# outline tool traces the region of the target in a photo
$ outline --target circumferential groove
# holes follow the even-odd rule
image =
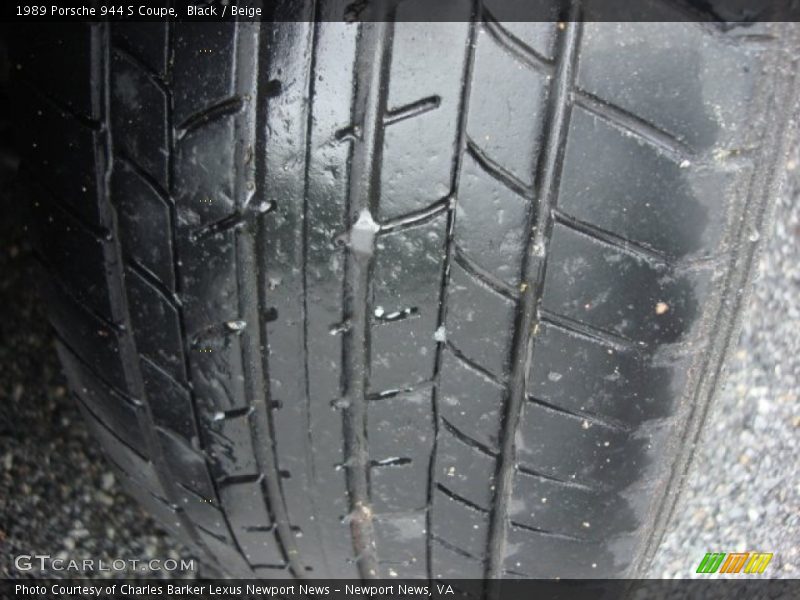
[[[516,457],[516,440],[533,352],[534,340],[533,332],[538,324],[540,306],[547,269],[549,243],[553,227],[553,212],[557,203],[560,175],[569,124],[581,29],[579,1],[572,0],[567,21],[557,40],[556,66],[544,119],[544,144],[534,176],[537,198],[532,202],[528,222],[528,238],[522,260],[522,280],[530,283],[522,293],[519,302],[510,362],[511,370],[503,420],[488,544],[488,558],[485,575],[489,581],[487,591],[491,600],[499,597],[500,589],[497,583],[504,570],[509,520],[509,506],[512,498]],[[541,248],[542,252],[533,252],[537,248]]]
[[[388,83],[394,25],[394,10],[391,2],[379,1],[370,7],[371,20],[361,23],[356,48],[356,83],[351,112],[354,125],[362,134],[350,142],[350,170],[347,194],[345,225],[349,241],[346,245],[343,286],[343,323],[350,324],[346,330],[337,327],[330,333],[342,335],[342,373],[341,388],[345,460],[344,465],[350,511],[347,520],[360,575],[364,579],[378,578],[379,574],[371,503],[367,435],[367,408],[370,368],[368,352],[370,336],[369,319],[371,298],[370,279],[376,236],[379,226],[373,217],[378,211],[382,162],[384,120],[388,91]]]

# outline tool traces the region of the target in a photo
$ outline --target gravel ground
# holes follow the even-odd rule
[[[78,559],[113,560],[191,558],[191,554],[167,535],[123,492],[106,463],[98,443],[90,436],[74,401],[67,393],[42,305],[34,287],[35,266],[23,227],[22,207],[26,203],[21,193],[13,191],[2,194],[5,215],[0,221],[0,302],[5,316],[0,321],[0,577],[21,576],[13,567],[13,557],[22,554],[47,554]],[[99,576],[158,577],[166,573],[136,570],[101,572]],[[67,572],[31,572],[34,576],[67,577]],[[195,577],[195,572],[172,573],[172,577]]]
[[[780,202],[773,235],[765,251],[739,349],[731,363],[727,384],[715,404],[685,493],[651,571],[651,577],[685,577],[690,575],[705,552],[756,550],[776,553],[767,573],[774,577],[800,577],[800,482],[797,468],[800,451],[800,409],[797,404],[800,387],[800,206],[800,170],[792,170]],[[6,190],[1,199],[7,214],[0,221],[0,305],[5,313],[0,322],[0,458],[0,577],[19,576],[12,563],[12,556],[35,553],[98,559],[192,558],[190,553],[171,539],[120,490],[95,441],[89,436],[62,378],[42,306],[33,287],[34,264],[22,225],[21,207],[26,203],[19,193]],[[134,570],[113,575],[131,577],[156,577],[163,574]],[[196,572],[182,572],[171,576],[194,577]]]

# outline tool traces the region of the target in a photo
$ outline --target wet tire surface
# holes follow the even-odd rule
[[[784,52],[790,28],[762,25],[763,31],[711,30],[690,23],[505,27],[484,14],[481,21],[423,27],[406,23],[237,25],[98,26],[53,31],[54,48],[22,48],[18,61],[31,130],[23,161],[28,174],[47,169],[33,196],[36,252],[50,273],[43,281],[59,352],[72,391],[123,486],[172,533],[228,574],[241,576],[570,577],[635,574],[651,553],[667,520],[718,370],[736,328],[783,141],[793,83]],[[66,81],[40,69],[66,46],[87,76]],[[471,15],[467,3],[453,14],[454,21]],[[419,71],[422,56],[438,56]]]

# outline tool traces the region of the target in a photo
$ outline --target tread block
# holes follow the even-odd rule
[[[252,579],[254,572],[244,558],[237,548],[221,540],[208,532],[198,528],[197,532],[203,544],[208,548],[209,552],[219,560],[221,564],[225,565],[226,573],[235,578],[248,579]]]
[[[97,372],[102,374],[109,384],[121,390],[128,390],[119,352],[119,344],[117,333],[56,286],[52,281],[43,279],[41,283],[43,291],[43,297],[47,299],[50,322],[62,340],[66,341],[72,350],[76,353]]]
[[[530,200],[521,197],[481,168],[471,156],[465,156],[456,212],[455,240],[467,255],[500,280],[514,286],[518,285],[521,275],[521,260],[527,240],[526,224],[528,216]]]
[[[414,510],[427,505],[427,486],[431,453],[434,441],[434,429],[431,412],[431,392],[426,390],[369,402],[367,409],[369,452],[370,459],[377,462],[395,460],[398,464],[373,466],[370,471],[374,510],[378,512]]]
[[[438,320],[438,308],[442,276],[445,227],[445,214],[424,225],[382,236],[377,241],[373,270],[373,314],[371,318],[371,363],[370,386],[374,391],[406,387],[432,378],[436,345],[434,337]],[[412,309],[414,313],[404,319],[387,322],[377,322],[383,317]]]
[[[501,377],[506,370],[508,365],[510,343],[514,326],[514,302],[500,295],[480,282],[456,263],[452,263],[448,291],[448,308],[446,322],[446,335],[448,340],[469,359],[474,361],[496,376]]]
[[[31,171],[47,173],[47,190],[66,204],[89,223],[96,225],[101,223],[97,193],[97,181],[93,156],[94,135],[93,131],[68,114],[54,107],[35,94],[29,94],[25,103],[18,107],[22,118],[30,130],[30,143],[20,150]]]
[[[250,564],[283,564],[285,560],[280,550],[274,532],[269,530],[272,526],[272,521],[268,513],[264,498],[264,492],[261,481],[253,481],[226,485],[222,486],[219,492],[221,502],[226,511],[232,530],[238,544]]]
[[[57,343],[58,355],[63,365],[70,387],[102,422],[142,456],[148,455],[144,438],[138,419],[138,413],[141,409],[109,387],[92,374],[78,358],[61,343]]]
[[[125,273],[128,295],[129,311],[135,334],[138,351],[164,369],[176,380],[183,381],[186,376],[183,355],[183,343],[178,312],[175,307],[166,301],[150,282],[142,277],[135,271],[128,268]]]
[[[152,462],[146,459],[128,446],[94,415],[84,406],[84,405],[78,404],[81,412],[92,431],[103,447],[110,462],[142,486],[152,494],[163,498],[167,497],[161,485]]]
[[[180,519],[180,513],[174,508],[162,499],[154,497],[149,490],[120,470],[115,468],[115,473],[125,492],[133,498],[140,504],[147,514],[154,518],[158,526],[163,528],[176,537],[179,542],[191,547],[194,543],[190,535],[185,529]]]
[[[452,150],[455,141],[457,114],[442,116],[439,108],[389,125],[384,131],[379,217],[382,221],[398,217],[415,210],[419,210],[448,195],[451,185],[453,163]],[[420,160],[420,148],[425,148],[427,160]],[[446,134],[441,130],[446,127]]]
[[[392,37],[391,62],[387,102],[389,111],[414,103],[422,98],[433,96],[441,90],[456,90],[452,98],[442,97],[441,114],[458,112],[458,94],[461,84],[469,26],[468,22],[472,8],[469,0],[456,0],[445,4],[432,5],[424,0],[408,0],[397,7],[396,17]],[[414,16],[421,8],[431,17],[428,22],[409,23],[419,19],[404,19],[405,16]],[[429,68],[423,70],[418,67],[425,63]],[[452,152],[452,147],[448,147],[447,153]],[[436,57],[435,61],[430,60],[432,56]]]
[[[698,298],[705,298],[710,274],[702,271],[679,273],[668,267],[630,254],[572,230],[560,224],[556,224],[550,244],[550,258],[544,287],[543,306],[550,311],[645,344],[662,344],[683,341],[690,337],[700,313]]]
[[[387,107],[390,113],[426,98],[435,98],[438,105],[428,111],[389,125],[384,131],[379,217],[385,219],[399,216],[425,206],[449,193],[452,185],[453,151],[456,143],[461,82],[465,58],[464,45],[468,35],[468,23],[457,15],[469,17],[469,2],[458,0],[446,8],[448,23],[414,23],[396,22],[394,28]],[[413,11],[415,2],[410,2],[408,6],[399,7],[398,12]],[[420,148],[425,148],[425,160],[420,160]],[[421,63],[429,66],[425,70],[418,69]],[[437,60],[431,61],[430,56],[436,56]]]
[[[176,143],[175,180],[177,215],[177,224],[179,229],[193,231],[230,216],[237,208],[234,192],[234,181],[236,170],[233,148],[237,145],[235,122],[233,117],[228,116],[213,120],[190,132]],[[219,148],[226,148],[231,150],[220,153]]]
[[[186,442],[193,444],[198,438],[191,398],[188,391],[175,383],[162,369],[144,357],[140,361],[145,390],[155,425],[168,429],[182,436]]]
[[[755,90],[757,55],[747,50],[745,45],[734,45],[719,37],[711,36],[691,22],[637,23],[587,23],[583,31],[577,80],[578,86],[628,111],[685,141],[698,151],[716,146],[743,143],[744,120],[749,113],[742,108],[749,105]]]
[[[531,402],[526,401],[517,433],[517,458],[520,463],[544,474],[564,480],[585,483],[595,481],[602,482],[614,489],[620,489],[636,481],[645,471],[654,454],[646,448],[651,441],[644,435],[634,436],[579,417],[559,412]],[[567,446],[564,440],[571,440]]]
[[[231,376],[232,373],[241,374],[243,369],[240,337],[233,335],[218,334],[215,330],[214,335],[208,335],[197,340],[190,350],[191,354],[190,366],[192,383],[197,403],[198,416],[210,422],[218,412],[244,408],[240,401],[244,397],[244,383],[239,377]]]
[[[130,168],[124,160],[116,160],[111,179],[111,197],[115,207],[119,225],[118,230],[124,253],[151,271],[171,291],[175,291],[175,279],[173,267],[174,258],[170,235],[171,227],[170,210],[166,203],[150,185]]]
[[[477,37],[473,77],[471,87],[469,113],[467,119],[467,134],[492,161],[501,165],[518,179],[529,185],[533,183],[533,177],[538,159],[547,88],[547,78],[503,49],[482,27]],[[502,106],[498,106],[498,99],[503,99]]]
[[[484,561],[469,557],[458,552],[444,545],[441,541],[434,539],[432,543],[432,563],[433,577],[440,579],[456,579],[460,580],[469,579],[479,579],[485,577],[485,566]]]
[[[382,568],[381,577],[418,578],[427,578],[426,563],[426,512],[420,512],[416,514],[390,515],[377,515],[373,523],[379,560]]]
[[[609,577],[613,575],[623,576],[630,563],[623,558],[634,556],[634,549],[630,538],[619,538],[608,544],[560,538],[524,529],[511,525],[508,529],[507,553],[505,558],[504,567],[509,570],[525,573],[532,578],[557,578],[570,579]],[[546,545],[548,552],[541,552],[541,548]]]
[[[576,218],[675,258],[707,256],[710,252],[718,253],[728,208],[724,200],[731,198],[734,185],[742,183],[740,173],[725,173],[708,169],[690,169],[628,133],[576,107],[572,115],[561,182],[559,206],[562,211]]]
[[[446,488],[477,506],[488,510],[491,505],[493,497],[494,480],[496,468],[496,460],[453,436],[446,428],[440,426],[435,463],[435,482],[441,483]]]
[[[189,517],[194,524],[213,534],[230,545],[234,544],[227,527],[225,515],[216,504],[216,498],[201,495],[178,485],[177,501],[180,507]]]
[[[76,77],[74,73],[89,73],[91,62],[91,47],[90,24],[77,22],[75,27],[66,28],[60,27],[55,23],[37,23],[35,29],[26,33],[18,60],[20,73],[51,97],[55,98],[77,114],[87,118],[98,118],[92,107],[92,83],[89,77]]]
[[[49,199],[42,198],[34,203],[33,212],[36,219],[34,242],[42,257],[61,283],[71,294],[87,304],[93,311],[111,321],[111,304],[106,280],[105,241],[89,230],[80,222]]]
[[[674,398],[684,386],[686,378],[686,366],[682,360],[668,365],[654,365],[650,356],[633,351],[621,351],[598,341],[577,335],[546,323],[540,323],[534,346],[534,357],[531,363],[527,392],[530,396],[566,410],[604,416],[636,427],[647,421],[667,417],[672,414]]]
[[[221,418],[219,412],[209,419],[207,414],[203,414],[203,421],[208,435],[207,443],[208,447],[207,451],[215,466],[215,472],[229,476],[245,475],[258,471],[258,465],[256,460],[249,420],[249,415]]]
[[[235,43],[238,24],[233,27],[231,23],[199,22],[191,23],[184,22],[174,24],[174,61],[173,74],[174,114],[175,124],[179,125],[195,114],[224,100],[231,96],[235,85]],[[213,147],[218,160],[231,157],[232,153],[215,152],[221,146]]]
[[[182,263],[182,274],[184,287],[181,296],[185,324],[188,335],[199,342],[212,341],[214,337],[223,337],[210,332],[220,332],[225,323],[239,319],[238,310],[237,265],[234,232],[226,231],[210,237],[194,241],[186,237],[180,237],[179,242],[182,256],[198,257],[198,260],[187,260]]]
[[[471,368],[445,348],[440,369],[439,391],[439,411],[443,417],[461,431],[490,448],[495,449],[499,448],[500,422],[500,413],[503,407],[504,395],[504,388],[478,371]]]
[[[167,98],[163,90],[152,81],[142,69],[123,54],[112,49],[111,56],[111,106],[110,117],[114,136],[113,141],[116,151],[121,152],[137,161],[141,168],[155,179],[163,188],[167,188],[168,152],[168,144],[166,123],[167,113]]]
[[[514,475],[513,495],[509,503],[509,516],[510,520],[529,527],[589,540],[603,540],[611,539],[623,533],[633,532],[641,524],[642,517],[622,494],[608,493],[569,486],[562,483],[516,471]]]
[[[213,484],[210,478],[205,459],[202,454],[190,446],[181,437],[170,431],[162,428],[157,428],[159,441],[164,451],[164,455],[171,473],[181,485],[206,499],[212,499],[216,496]]]
[[[140,21],[135,23],[113,23],[111,27],[112,35],[112,43],[119,46],[132,53],[157,77],[164,78],[166,74],[168,57],[167,30],[166,23]]]
[[[291,579],[291,574],[286,566],[270,565],[262,565],[264,566],[257,565],[252,568],[256,579],[270,580],[277,579]]]
[[[479,557],[485,554],[488,542],[489,520],[489,515],[478,511],[445,495],[442,491],[437,489],[433,496],[433,535],[439,538],[444,539],[475,557]]]

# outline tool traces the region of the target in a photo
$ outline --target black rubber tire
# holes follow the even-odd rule
[[[35,203],[39,254],[49,270],[45,285],[60,354],[72,389],[125,486],[163,525],[229,575],[248,577],[611,577],[641,574],[665,527],[737,324],[785,147],[795,89],[796,28],[789,23],[726,27],[694,23],[499,23],[467,2],[450,4],[449,24],[391,23],[420,0],[408,0],[383,22],[356,24],[297,22],[59,26],[18,49],[16,72],[24,96],[26,165],[39,187]]]

